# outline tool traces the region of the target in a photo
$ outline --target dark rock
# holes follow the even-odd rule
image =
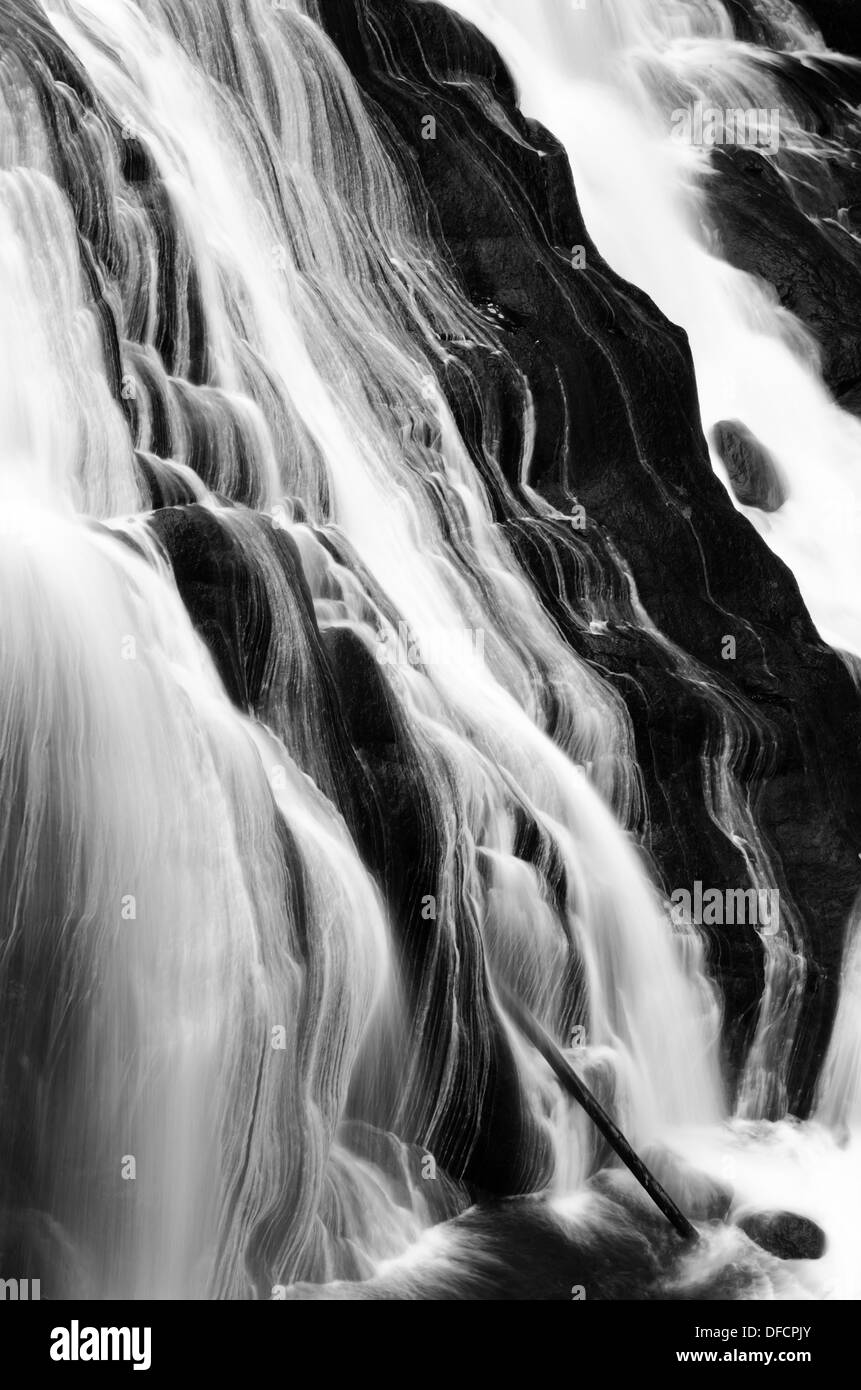
[[[734,494],[740,503],[770,512],[777,511],[786,499],[786,492],[777,462],[751,431],[740,420],[720,421],[713,429],[713,445],[728,471]]]
[[[842,409],[861,418],[861,382],[860,382],[845,392],[838,398],[837,403]]]
[[[781,1259],[820,1259],[827,1248],[825,1233],[817,1224],[808,1218],[786,1211],[754,1213],[740,1218],[737,1223],[749,1238],[769,1253]]]
[[[826,383],[838,395],[861,378],[861,273],[857,243],[846,224],[847,210],[861,198],[861,175],[855,155],[837,153],[826,167],[812,157],[781,152],[777,165],[762,152],[746,148],[724,148],[713,152],[712,161],[716,176],[706,184],[710,217],[717,232],[721,254],[732,264],[771,284],[782,306],[801,320],[815,338]],[[822,131],[840,148],[841,140],[856,149],[859,137],[853,126]]]
[[[821,31],[826,42],[833,51],[861,56],[861,11],[856,0],[803,0],[799,8],[804,9]]]
[[[407,0],[318,0],[315,9],[346,63],[440,255],[487,330],[451,344],[441,383],[505,535],[562,635],[618,692],[630,714],[644,797],[631,827],[666,885],[747,883],[746,854],[717,821],[704,793],[702,768],[721,766],[755,814],[764,849],[794,910],[808,964],[799,1035],[787,1052],[788,1092],[776,1082],[772,1111],[807,1106],[830,1033],[847,913],[859,887],[861,706],[849,672],[816,633],[791,574],[737,511],[709,465],[687,336],[604,262],[585,228],[566,155],[555,136],[518,112],[513,80],[490,43],[446,8]],[[58,176],[74,215],[113,384],[134,432],[138,409],[121,395],[122,365],[146,388],[152,413],[147,444],[138,442],[140,479],[156,510],[152,524],[173,560],[178,588],[235,702],[278,730],[303,768],[337,801],[371,871],[379,875],[395,920],[416,923],[421,896],[464,838],[414,768],[409,734],[386,705],[373,661],[345,636],[319,637],[299,558],[284,536],[270,538],[277,593],[269,593],[250,559],[266,523],[220,524],[186,502],[181,477],[167,465],[175,447],[168,406],[182,408],[194,466],[205,482],[234,477],[229,501],[259,506],[242,430],[233,430],[212,366],[190,246],[166,191],[138,150],[124,172],[145,217],[158,227],[158,319],[149,323],[146,294],[133,298],[121,342],[106,290],[123,258],[113,189],[118,167],[86,120],[76,121]],[[753,151],[716,152],[715,205],[724,208],[728,253],[766,278],[826,345],[826,375],[836,394],[861,382],[861,282],[857,244],[834,216],[861,204],[861,167],[837,150],[813,180],[800,162],[784,178]],[[515,1065],[487,998],[480,929],[464,892],[450,941],[434,956],[430,934],[406,929],[401,945],[411,1009],[448,997],[449,951],[458,942],[458,1014],[479,1022],[461,1060],[463,1077],[489,1074],[483,1115],[464,1118],[452,1100],[439,1135],[416,1131],[451,1170],[499,1191],[523,1190],[542,1176],[547,1147],[506,1118],[520,1111]],[[764,974],[757,934],[729,926],[713,941],[711,959],[726,1001],[728,1059],[738,1068],[756,1022]],[[43,50],[48,63],[39,98],[54,124],[63,122],[67,88],[90,114],[99,104],[75,58],[34,12],[27,20],[0,15],[0,39],[25,62]],[[782,56],[770,63],[816,129],[843,141],[853,122],[848,65]],[[524,815],[522,855],[540,854],[542,831]],[[429,1055],[419,1089],[432,1096],[445,1061]],[[676,650],[672,658],[632,602],[632,579],[649,618]],[[529,494],[522,490],[526,399],[530,404]],[[587,527],[579,533],[563,522],[575,499],[585,507]],[[273,614],[290,613],[291,642],[273,638]],[[436,139],[422,139],[422,119],[435,114]],[[737,639],[736,660],[721,657],[726,634]],[[283,718],[292,707],[314,712],[306,723]],[[546,690],[547,728],[554,732],[553,691]],[[574,245],[586,248],[585,268],[571,266]],[[559,509],[562,519],[549,519],[535,492]]]
[[[711,759],[727,738],[722,711],[733,708],[732,775],[756,811],[758,828],[798,915],[809,968],[797,1045],[786,1050],[789,1090],[775,1086],[771,1113],[808,1105],[833,1020],[845,920],[859,885],[861,760],[849,750],[861,746],[861,709],[848,672],[816,634],[793,577],[735,508],[709,465],[687,337],[641,292],[606,266],[585,227],[565,154],[554,136],[518,112],[511,80],[489,42],[442,6],[399,0],[317,0],[320,18],[353,74],[442,256],[474,305],[496,308],[485,320],[498,348],[451,346],[452,366],[441,382],[504,532],[560,630],[578,654],[618,688],[629,709],[648,811],[634,828],[667,885],[702,881],[727,888],[747,882],[743,855],[708,813],[701,778],[704,751]],[[773,238],[789,302],[833,348],[825,363],[833,389],[861,381],[861,284],[856,243],[838,228],[835,247],[791,199],[776,172],[753,154],[758,169],[741,173],[731,203],[738,224],[730,258],[744,264],[753,244],[757,273],[770,277],[771,222],[792,210]],[[755,1025],[762,986],[762,951],[754,933],[725,926],[710,955],[724,993],[728,1058],[737,1068]],[[807,65],[782,54],[777,65],[794,86],[814,128],[830,129],[846,77],[831,61]],[[577,499],[589,522],[583,532],[547,519],[521,489],[524,381],[527,385],[534,429],[527,482],[565,515]],[[680,652],[680,665],[669,670],[666,651],[643,630],[619,556],[651,618]],[[857,204],[848,177],[826,189],[829,206]],[[610,621],[597,635],[576,618],[595,601]],[[735,661],[721,658],[722,637],[729,632],[738,640]],[[422,116],[433,112],[437,138],[421,139]],[[584,246],[587,268],[572,268],[570,247]]]
[[[301,768],[321,786],[342,812],[366,863],[380,882],[398,930],[407,1022],[433,1009],[456,1008],[458,1018],[471,1019],[479,1009],[487,1021],[481,1029],[447,1029],[452,1046],[423,1050],[413,1070],[409,1128],[397,1111],[402,1102],[393,1077],[391,1094],[383,1094],[379,1075],[374,1078],[374,1110],[390,1105],[386,1120],[405,1140],[429,1149],[449,1173],[495,1193],[527,1192],[546,1183],[552,1166],[549,1139],[529,1110],[507,1032],[489,1007],[487,977],[474,910],[465,891],[453,920],[432,931],[419,910],[426,890],[443,901],[442,866],[459,861],[466,839],[460,820],[443,804],[375,658],[348,628],[319,633],[297,551],[288,533],[263,517],[240,508],[220,515],[198,505],[156,510],[149,523],[170,558],[179,592],[236,705],[253,713],[282,737]],[[463,1104],[472,1068],[482,1076],[482,1095],[473,1109]],[[362,1076],[354,1076],[349,1114],[361,1113]],[[273,563],[262,571],[255,559],[265,546]],[[305,722],[294,719],[297,707],[308,713]],[[458,882],[468,883],[467,871],[458,868]],[[435,1112],[430,1118],[422,1110],[429,1099]],[[456,1076],[453,1086],[440,1077]]]

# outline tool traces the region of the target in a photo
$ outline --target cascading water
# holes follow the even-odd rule
[[[673,112],[701,107],[779,110],[781,149],[805,156],[818,168],[828,165],[828,142],[809,133],[757,48],[735,40],[732,18],[721,0],[605,0],[582,6],[549,0],[527,7],[510,0],[449,0],[449,5],[490,37],[514,75],[525,112],[548,127],[565,144],[589,231],[609,264],[648,293],[690,336],[704,426],[736,417],[764,442],[779,465],[788,495],[776,513],[741,507],[772,548],[788,563],[824,636],[854,655],[859,645],[857,530],[861,423],[834,403],[820,378],[817,346],[802,325],[778,305],[770,289],[722,260],[710,236],[703,187],[708,175],[708,150],[673,138]],[[751,1203],[807,1210],[830,1230],[853,1230],[858,1170],[857,1107],[857,945],[851,928],[840,1012],[814,1123],[803,1130],[790,1121],[767,1127],[743,1120],[704,1141],[702,1132],[685,1151],[700,1167],[728,1177]],[[766,939],[766,981],[758,1036],[748,1059],[748,1085],[739,1092],[740,1113],[755,1116],[793,1035],[793,1003],[803,986],[803,961],[791,939]],[[785,50],[825,53],[819,33],[793,5],[762,2],[757,8]],[[822,1286],[843,1297],[858,1297],[859,1285],[852,1243],[837,1241]],[[725,774],[719,778],[725,833],[754,845],[758,835]],[[768,881],[761,864],[752,866],[752,881]],[[713,455],[715,470],[727,482],[721,459]]]
[[[723,0],[602,0],[582,6],[549,0],[525,8],[514,0],[454,0],[452,7],[484,29],[512,68],[528,114],[544,123],[566,146],[588,228],[605,259],[620,273],[647,292],[672,321],[686,328],[694,357],[703,422],[707,430],[723,419],[741,419],[776,457],[789,491],[784,505],[772,515],[748,506],[744,512],[794,574],[825,639],[856,654],[861,650],[857,545],[859,499],[855,476],[861,441],[861,423],[833,403],[819,376],[816,344],[801,324],[777,304],[772,291],[722,259],[709,233],[703,186],[708,177],[709,147],[674,138],[673,112],[695,107],[779,111],[779,148],[767,157],[806,156],[812,169],[828,170],[829,141],[810,133],[792,106],[792,96],[755,46],[735,41],[732,20]],[[821,37],[792,4],[761,2],[757,7],[788,51],[824,52]]]
[[[719,1009],[698,927],[671,916],[636,833],[646,813],[630,718],[617,690],[562,639],[495,518],[491,492],[501,490],[515,519],[528,513],[491,458],[489,483],[470,457],[440,383],[460,347],[497,351],[491,325],[455,289],[336,47],[298,1],[62,0],[46,9],[20,0],[0,67],[0,449],[0,671],[0,887],[5,927],[0,954],[0,1089],[13,1118],[0,1137],[0,1190],[7,1238],[32,1261],[50,1249],[58,1296],[268,1298],[275,1287],[335,1297],[358,1281],[420,1297],[424,1275],[454,1291],[469,1278],[461,1236],[476,1190],[545,1195],[548,1213],[585,1249],[622,1239],[619,1205],[584,1185],[607,1155],[498,1002],[503,984],[560,1040],[633,1142],[660,1155],[669,1144],[715,1174],[729,1162],[740,1203],[758,1201],[758,1164],[798,1154],[784,1200],[836,1234],[824,1277],[785,1273],[733,1228],[720,1229],[671,1278],[691,1290],[733,1265],[768,1295],[856,1288],[834,1221],[803,1196],[808,1162],[854,1174],[858,1146],[838,1151],[832,1133],[853,1125],[856,1047],[841,1015],[816,1123],[760,1120],[787,1103],[781,1053],[793,1038],[805,964],[790,906],[766,951],[764,1000],[740,1094],[745,1120],[726,1126]],[[691,331],[705,420],[738,415],[775,451],[798,499],[795,518],[757,522],[796,571],[814,615],[861,652],[853,611],[831,612],[836,576],[802,547],[803,447],[814,436],[839,482],[859,430],[828,403],[795,329],[708,254],[693,234],[680,154],[654,134],[653,61],[619,105],[619,71],[660,32],[696,40],[674,7],[641,4],[598,13],[581,45],[548,4],[546,31],[520,32],[521,7],[457,0],[511,61],[530,109],[566,140],[593,234],[608,258]],[[704,781],[709,816],[742,851],[753,886],[777,878],[732,766],[740,718],[635,604],[636,623],[713,708],[721,739]],[[631,244],[623,189],[657,185],[660,248]],[[716,3],[698,11],[700,40],[734,50]],[[794,413],[779,412],[767,383],[792,371]],[[744,395],[745,354],[757,351],[759,395]],[[672,287],[658,280],[668,244],[679,248]],[[721,377],[721,353],[740,366],[739,382]],[[580,626],[602,621],[584,595]]]

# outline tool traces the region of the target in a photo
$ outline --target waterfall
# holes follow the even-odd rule
[[[749,90],[738,90],[746,59],[722,4],[611,3],[578,7],[546,0],[526,11],[513,0],[455,0],[451,7],[483,28],[512,68],[528,115],[541,121],[564,142],[591,235],[612,267],[646,291],[671,319],[687,328],[693,350],[704,425],[737,416],[772,448],[792,483],[789,501],[773,516],[745,509],[799,578],[814,617],[827,618],[804,583],[805,559],[788,537],[786,514],[805,515],[806,502],[792,500],[799,493],[815,495],[817,508],[831,507],[831,488],[800,443],[814,433],[825,473],[841,464],[843,488],[852,493],[851,471],[861,440],[861,425],[830,404],[816,376],[806,333],[773,304],[758,283],[722,262],[707,246],[698,220],[695,151],[669,139],[671,109],[695,98],[735,106],[754,104]],[[803,948],[790,911],[784,910],[780,933],[762,936],[767,970],[758,1028],[742,1086],[741,1109],[749,1115],[781,1113],[787,1108],[783,1073],[789,1059],[806,972]],[[742,849],[750,882],[758,887],[775,883],[775,871],[732,771],[732,761],[746,737],[743,721],[683,653],[671,653],[670,662],[714,703],[723,745],[704,770],[706,803],[729,841]],[[846,578],[856,562],[849,530],[835,552],[832,535],[822,549],[844,572],[830,574],[824,584],[827,603],[851,601],[856,588]],[[812,573],[817,587],[824,582],[827,566],[814,558]],[[820,531],[805,520],[805,552]],[[846,528],[846,508],[833,510],[838,526]],[[827,443],[837,433],[843,442],[836,454]],[[757,106],[774,102],[757,87]],[[787,408],[786,397],[799,404],[797,419]],[[834,619],[830,632],[853,633]]]
[[[7,1154],[13,1194],[62,1225],[99,1293],[236,1296],[250,1270],[258,1286],[354,1272],[338,1241],[379,1259],[394,1238],[390,1217],[372,1237],[351,1207],[353,1189],[387,1192],[393,1180],[339,1146],[341,1122],[383,1126],[461,1168],[488,1078],[493,978],[507,979],[553,1027],[580,1028],[633,1135],[651,1139],[670,1124],[719,1115],[715,1008],[695,965],[687,963],[623,826],[637,789],[630,735],[619,699],[563,645],[491,522],[487,499],[433,375],[435,336],[469,334],[471,326],[410,222],[410,210],[335,52],[297,7],[225,5],[213,37],[204,6],[62,4],[51,20],[79,64],[87,100],[56,94],[57,138],[31,90],[26,124],[12,111],[4,132],[4,202],[13,311],[3,400],[12,535],[3,570],[15,624],[4,635],[7,707],[8,793],[23,810],[6,828],[3,877],[13,939],[3,967],[6,1086],[18,1095],[20,1055],[37,1078],[30,1128],[51,1147],[25,1179],[14,1133]],[[344,758],[327,724],[321,644],[347,636],[376,663],[394,744],[436,820],[440,857],[409,902],[386,904],[347,827]],[[232,703],[181,602],[183,550],[196,536],[246,573],[268,629],[263,695]],[[94,186],[91,237],[103,256],[86,284],[58,168],[76,163]],[[526,1109],[546,1132],[549,1078],[509,1029]],[[426,1216],[426,1201],[390,1196],[402,1242]],[[36,1020],[11,1003],[42,974],[51,1007]],[[481,634],[483,649],[454,664],[421,655],[454,650],[465,631]],[[417,981],[400,979],[420,931],[424,963]],[[121,337],[107,344],[95,307],[108,304]],[[555,690],[554,742],[536,670]],[[531,863],[516,848],[527,826],[539,845]],[[184,504],[185,532],[176,509],[151,510],[158,497]],[[125,1188],[119,1170],[131,1158],[137,1173]],[[140,168],[121,167],[131,140]],[[401,651],[407,629],[419,656]]]
[[[861,450],[861,424],[832,400],[821,378],[818,348],[802,323],[778,305],[770,288],[724,261],[708,223],[708,150],[672,139],[672,112],[693,107],[780,108],[780,145],[808,171],[827,169],[829,141],[810,133],[774,60],[762,61],[762,50],[735,40],[732,18],[722,0],[605,0],[582,6],[547,0],[527,8],[513,0],[447,0],[449,7],[473,23],[494,43],[514,77],[524,112],[561,139],[569,158],[588,230],[602,255],[617,272],[647,292],[670,319],[686,328],[693,354],[703,424],[707,432],[722,419],[740,419],[775,458],[788,495],[777,511],[737,503],[721,458],[712,450],[712,464],[738,507],[791,569],[822,635],[851,654],[859,649],[856,464]],[[857,1179],[857,1150],[837,1155],[831,1138],[814,1127],[808,1140],[792,1127],[775,1126],[764,1163],[744,1123],[738,1124],[709,1150],[694,1142],[689,1155],[760,1199],[775,1201],[775,1168],[788,1176],[786,1191],[799,1203],[798,1176],[802,1168],[810,1184],[827,1168],[840,1199],[823,1219],[833,1229]],[[778,934],[764,936],[765,980],[757,1033],[750,1050],[737,1102],[740,1117],[786,1113],[778,1082],[792,1043],[806,973],[803,948],[790,920]],[[752,883],[773,882],[774,871],[732,770],[733,753],[746,736],[738,715],[715,690],[712,697],[725,735],[723,751],[704,771],[706,802],[727,838],[743,846]],[[856,1064],[854,930],[850,926],[842,1000],[817,1115],[843,1140],[855,1114]],[[763,2],[757,9],[772,28],[774,42],[788,52],[825,53],[818,32],[794,5]],[[858,1288],[849,1247],[830,1260],[831,1287]],[[703,672],[663,640],[669,662],[681,666],[686,679],[707,687]]]
[[[770,288],[722,259],[705,208],[709,148],[671,138],[674,111],[693,108],[779,110],[781,154],[793,178],[827,177],[829,140],[808,131],[797,93],[781,82],[779,64],[762,60],[762,50],[735,40],[727,6],[719,0],[601,0],[581,6],[546,0],[526,9],[512,0],[452,0],[451,7],[478,25],[496,44],[515,76],[526,112],[547,126],[566,146],[589,232],[611,267],[648,293],[672,321],[686,328],[694,358],[703,424],[708,432],[720,420],[737,419],[747,425],[776,459],[789,493],[783,506],[773,514],[743,506],[745,515],[792,571],[821,634],[833,644],[857,653],[861,647],[857,545],[859,502],[854,476],[861,439],[861,422],[836,406],[819,375],[817,346],[804,326],[778,304]],[[825,51],[821,38],[795,5],[765,1],[758,6],[786,51],[817,54]],[[724,464],[714,456],[715,471],[726,481]]]
[[[721,1048],[722,1014],[706,937],[696,922],[673,916],[644,832],[649,817],[632,720],[616,685],[563,636],[495,512],[558,524],[556,508],[471,456],[444,388],[461,349],[501,353],[491,326],[454,280],[350,71],[310,5],[288,0],[15,0],[0,71],[0,826],[0,1089],[8,1115],[0,1137],[0,1207],[7,1239],[33,1259],[50,1250],[58,1296],[144,1299],[344,1296],[358,1285],[421,1297],[427,1278],[455,1290],[494,1266],[481,1194],[505,1196],[585,1248],[619,1241],[646,1283],[659,1277],[599,1176],[608,1153],[505,1012],[503,986],[554,1036],[636,1147],[685,1155],[756,1202],[764,1153],[834,1153],[858,1066],[846,986],[818,1115],[804,1127],[787,1117],[786,1074],[806,978],[803,930],[787,892],[779,932],[762,932],[764,993],[732,1120]],[[604,257],[689,331],[705,425],[740,418],[776,457],[790,497],[776,514],[743,510],[792,570],[824,635],[861,653],[854,553],[842,533],[861,428],[827,398],[809,337],[759,286],[711,253],[698,226],[698,161],[659,128],[667,101],[769,102],[718,1],[692,6],[626,0],[578,14],[559,5],[453,0],[499,47],[521,86],[524,106],[564,140],[591,232]],[[703,804],[757,890],[783,883],[736,767],[758,713],[726,698],[707,672],[656,628],[618,556],[630,623],[707,706],[717,735],[703,766]],[[765,1297],[799,1289],[734,1231],[713,1236],[706,1264],[673,1271],[680,1290],[739,1267]],[[524,380],[513,404],[529,450],[530,393]],[[574,626],[604,622],[586,585]],[[827,1275],[836,1288],[852,1282],[839,1242]],[[786,44],[816,38],[787,10]],[[649,234],[638,235],[637,201],[649,198]],[[841,1175],[856,1163],[852,1145],[833,1161]]]

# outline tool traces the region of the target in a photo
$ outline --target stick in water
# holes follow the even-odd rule
[[[634,1175],[659,1209],[682,1237],[687,1240],[697,1240],[698,1235],[694,1227],[638,1156],[610,1116],[567,1061],[559,1047],[526,1007],[505,987],[497,984],[496,988],[507,1011],[520,1030],[546,1060],[564,1088],[575,1097],[620,1158]]]

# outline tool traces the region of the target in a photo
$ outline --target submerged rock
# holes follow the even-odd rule
[[[781,1259],[820,1259],[826,1248],[826,1237],[822,1229],[810,1219],[788,1211],[752,1213],[741,1218],[737,1223],[749,1238],[769,1253]]]
[[[733,1193],[731,1188],[708,1175],[671,1150],[658,1146],[645,1149],[641,1156],[644,1162],[657,1180],[687,1217],[694,1222],[725,1220],[733,1202]]]
[[[734,494],[740,503],[770,512],[776,511],[785,502],[787,494],[777,463],[771,454],[742,422],[736,420],[720,421],[714,428],[712,434],[713,446],[727,469]]]

